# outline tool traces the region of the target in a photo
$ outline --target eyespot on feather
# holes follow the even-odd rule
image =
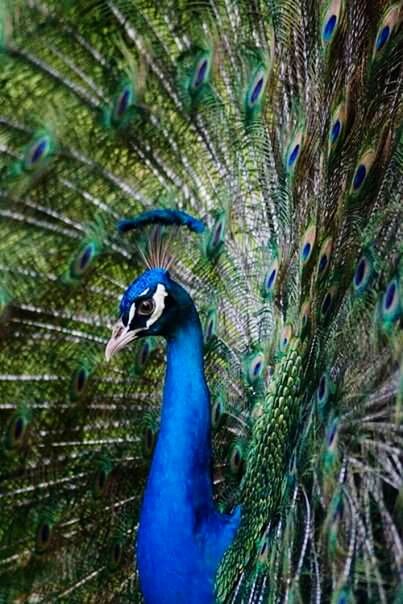
[[[279,272],[279,261],[276,257],[272,262],[265,276],[262,289],[262,293],[264,298],[270,298],[274,294]]]
[[[244,473],[245,465],[245,448],[244,443],[240,442],[235,443],[230,452],[229,461],[229,465],[231,474],[238,477]]]
[[[200,88],[208,82],[210,77],[212,64],[212,54],[209,52],[203,52],[196,61],[194,68],[194,72],[193,77],[191,83],[191,90],[194,92],[198,91]]]
[[[18,450],[22,448],[26,442],[27,434],[30,422],[29,414],[19,411],[17,411],[10,419],[5,430],[4,445],[5,449],[10,451],[14,450]]]
[[[333,246],[333,240],[331,237],[327,237],[323,243],[320,250],[319,255],[317,266],[317,270],[318,276],[321,280],[324,277],[328,270],[331,258]]]
[[[288,324],[283,327],[280,337],[279,349],[281,353],[284,353],[287,349],[292,338],[293,334],[293,329],[291,324]]]
[[[363,187],[374,164],[376,156],[376,152],[372,149],[365,152],[361,157],[357,163],[354,174],[352,180],[351,188],[351,192],[353,195],[357,195]]]
[[[303,144],[303,136],[304,134],[303,130],[299,130],[295,135],[289,144],[287,148],[285,163],[286,170],[289,175],[295,170],[302,152]]]
[[[311,317],[311,305],[309,300],[307,300],[302,304],[299,319],[299,327],[300,331],[299,332],[301,337],[305,336],[308,330]]]
[[[321,25],[321,39],[324,47],[330,46],[335,38],[340,26],[344,11],[344,0],[332,0],[329,4],[327,9],[323,17]]]
[[[356,295],[362,295],[368,288],[372,280],[374,273],[372,258],[369,254],[365,253],[359,258],[353,278],[353,288]]]
[[[244,363],[244,372],[247,382],[251,385],[255,384],[262,378],[265,367],[266,366],[264,354],[261,350],[253,353],[246,356]]]
[[[373,58],[375,59],[383,54],[386,50],[393,35],[401,20],[401,5],[397,3],[389,8],[382,20],[378,28],[373,49]]]
[[[300,261],[302,266],[306,266],[309,262],[312,256],[315,244],[316,236],[316,226],[312,223],[306,230],[303,237],[300,248]]]

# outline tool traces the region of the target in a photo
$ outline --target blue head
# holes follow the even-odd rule
[[[131,342],[140,337],[152,335],[161,335],[167,338],[185,321],[195,312],[193,303],[191,298],[184,288],[170,278],[168,271],[159,268],[155,268],[145,272],[131,283],[123,294],[120,304],[120,318],[113,328],[112,335],[106,347],[105,354],[107,361],[111,358],[113,354],[124,348]]]

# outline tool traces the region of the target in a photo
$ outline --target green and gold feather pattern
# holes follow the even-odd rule
[[[403,581],[402,284],[402,9],[400,3],[386,0],[268,0],[188,0],[0,1],[0,602],[142,602],[133,557],[140,503],[158,430],[164,359],[162,340],[148,337],[107,365],[103,354],[121,295],[128,283],[143,270],[150,232],[122,237],[115,228],[118,220],[155,207],[182,209],[204,220],[209,227],[202,236],[163,232],[173,258],[171,273],[192,294],[204,325],[207,378],[212,395],[215,498],[222,512],[241,506],[242,524],[217,573],[218,603],[401,602]]]

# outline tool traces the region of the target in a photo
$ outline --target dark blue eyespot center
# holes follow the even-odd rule
[[[358,190],[361,186],[366,176],[367,171],[365,165],[361,164],[357,169],[354,177],[353,186],[354,190]]]
[[[200,66],[199,66],[194,84],[195,87],[199,87],[204,81],[206,74],[208,66],[208,60],[204,59]]]
[[[84,269],[88,263],[91,259],[93,252],[93,247],[90,245],[85,248],[85,249],[80,259],[79,265],[80,269]]]
[[[302,252],[302,256],[305,261],[309,256],[311,251],[311,244],[310,242],[306,242],[304,246]]]
[[[326,380],[325,376],[322,376],[320,379],[318,391],[318,395],[320,400],[322,400],[325,394],[326,384]]]
[[[20,417],[15,421],[14,428],[14,437],[17,441],[18,440],[21,438],[23,432],[24,426],[24,421],[22,417]]]
[[[382,29],[379,33],[376,42],[376,48],[378,51],[382,49],[385,45],[390,35],[390,27],[387,25],[382,28]]]
[[[393,303],[396,291],[396,283],[393,281],[394,282],[390,283],[387,289],[385,299],[385,309],[388,310],[390,309]]]
[[[333,422],[327,434],[327,443],[329,447],[331,446],[333,442],[336,435],[337,427],[335,422]]]
[[[223,227],[222,223],[219,223],[215,229],[214,233],[213,242],[215,246],[219,241],[221,237]]]
[[[331,38],[334,32],[337,22],[337,15],[333,14],[327,21],[323,32],[323,36],[325,41],[329,41]]]
[[[328,259],[326,254],[323,254],[320,259],[319,264],[319,272],[323,272],[327,265]]]
[[[262,90],[264,82],[264,78],[262,76],[257,82],[254,87],[250,98],[250,103],[253,104],[256,102]]]
[[[267,284],[268,289],[271,289],[275,281],[277,271],[275,270],[277,269],[273,269],[270,274],[268,279]]]
[[[341,130],[341,123],[339,119],[337,119],[334,123],[331,130],[331,141],[334,143],[338,138],[340,134]]]
[[[256,376],[258,375],[261,369],[262,365],[261,361],[258,361],[255,365],[253,369],[253,375]]]
[[[130,89],[126,89],[121,95],[118,101],[116,113],[118,117],[121,117],[126,111],[128,107],[130,99],[131,93]]]
[[[48,141],[47,139],[43,139],[35,146],[32,152],[31,156],[31,160],[32,164],[33,164],[40,160],[42,156],[46,150],[48,146]]]
[[[289,156],[288,162],[288,166],[291,167],[295,162],[298,156],[300,148],[300,146],[298,143],[294,148]]]
[[[366,264],[366,259],[362,258],[359,263],[357,267],[354,279],[356,286],[359,286],[362,282],[365,274]]]

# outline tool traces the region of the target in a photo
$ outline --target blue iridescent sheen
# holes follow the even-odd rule
[[[323,254],[320,259],[319,264],[319,272],[323,272],[327,265],[328,259],[326,254]]]
[[[157,209],[144,212],[131,219],[123,219],[118,222],[118,230],[123,233],[133,229],[140,228],[149,225],[156,224],[186,226],[191,230],[195,232],[200,233],[204,230],[205,226],[203,222],[180,210],[162,209]]]
[[[341,130],[341,123],[339,119],[337,119],[334,123],[331,130],[331,139],[332,143],[336,142],[340,134]]]
[[[356,270],[354,277],[354,281],[356,286],[359,287],[362,282],[365,273],[366,263],[366,259],[362,258],[359,263]]]
[[[304,246],[302,250],[302,256],[303,260],[305,260],[309,257],[311,250],[312,247],[310,243],[308,241]]]
[[[250,104],[255,104],[262,90],[264,82],[264,78],[262,76],[255,85],[252,91],[250,98]]]
[[[41,159],[48,147],[48,139],[43,139],[35,146],[33,151],[31,155],[31,163],[34,164]]]
[[[267,288],[270,289],[271,289],[274,283],[276,276],[277,270],[275,269],[273,269],[270,274],[267,283]]]
[[[129,105],[131,96],[131,90],[126,88],[119,98],[118,101],[117,105],[116,110],[117,117],[121,117],[126,111]]]
[[[299,154],[300,146],[301,145],[297,144],[292,151],[289,156],[288,161],[288,166],[291,167],[295,162]]]
[[[337,432],[337,422],[333,420],[327,432],[326,437],[328,448],[332,445]]]
[[[94,248],[92,244],[89,244],[85,249],[80,259],[79,263],[80,269],[84,269],[93,256]]]
[[[257,376],[259,373],[262,367],[262,363],[260,362],[258,362],[253,369],[253,372],[254,376]]]
[[[323,31],[323,38],[327,43],[332,38],[337,22],[337,17],[336,15],[332,15],[327,21]]]
[[[354,190],[358,190],[360,188],[364,181],[367,173],[366,168],[362,163],[357,169],[354,178],[353,182],[353,186]]]
[[[382,28],[382,29],[379,33],[376,40],[376,48],[378,51],[382,49],[385,45],[389,38],[390,34],[390,27],[387,25]]]
[[[195,87],[198,87],[204,82],[207,71],[208,65],[208,60],[204,59],[198,69],[196,78],[194,84]]]
[[[384,301],[385,310],[389,310],[392,305],[395,296],[396,288],[396,284],[393,280],[389,285],[386,292],[385,297],[385,303]]]

